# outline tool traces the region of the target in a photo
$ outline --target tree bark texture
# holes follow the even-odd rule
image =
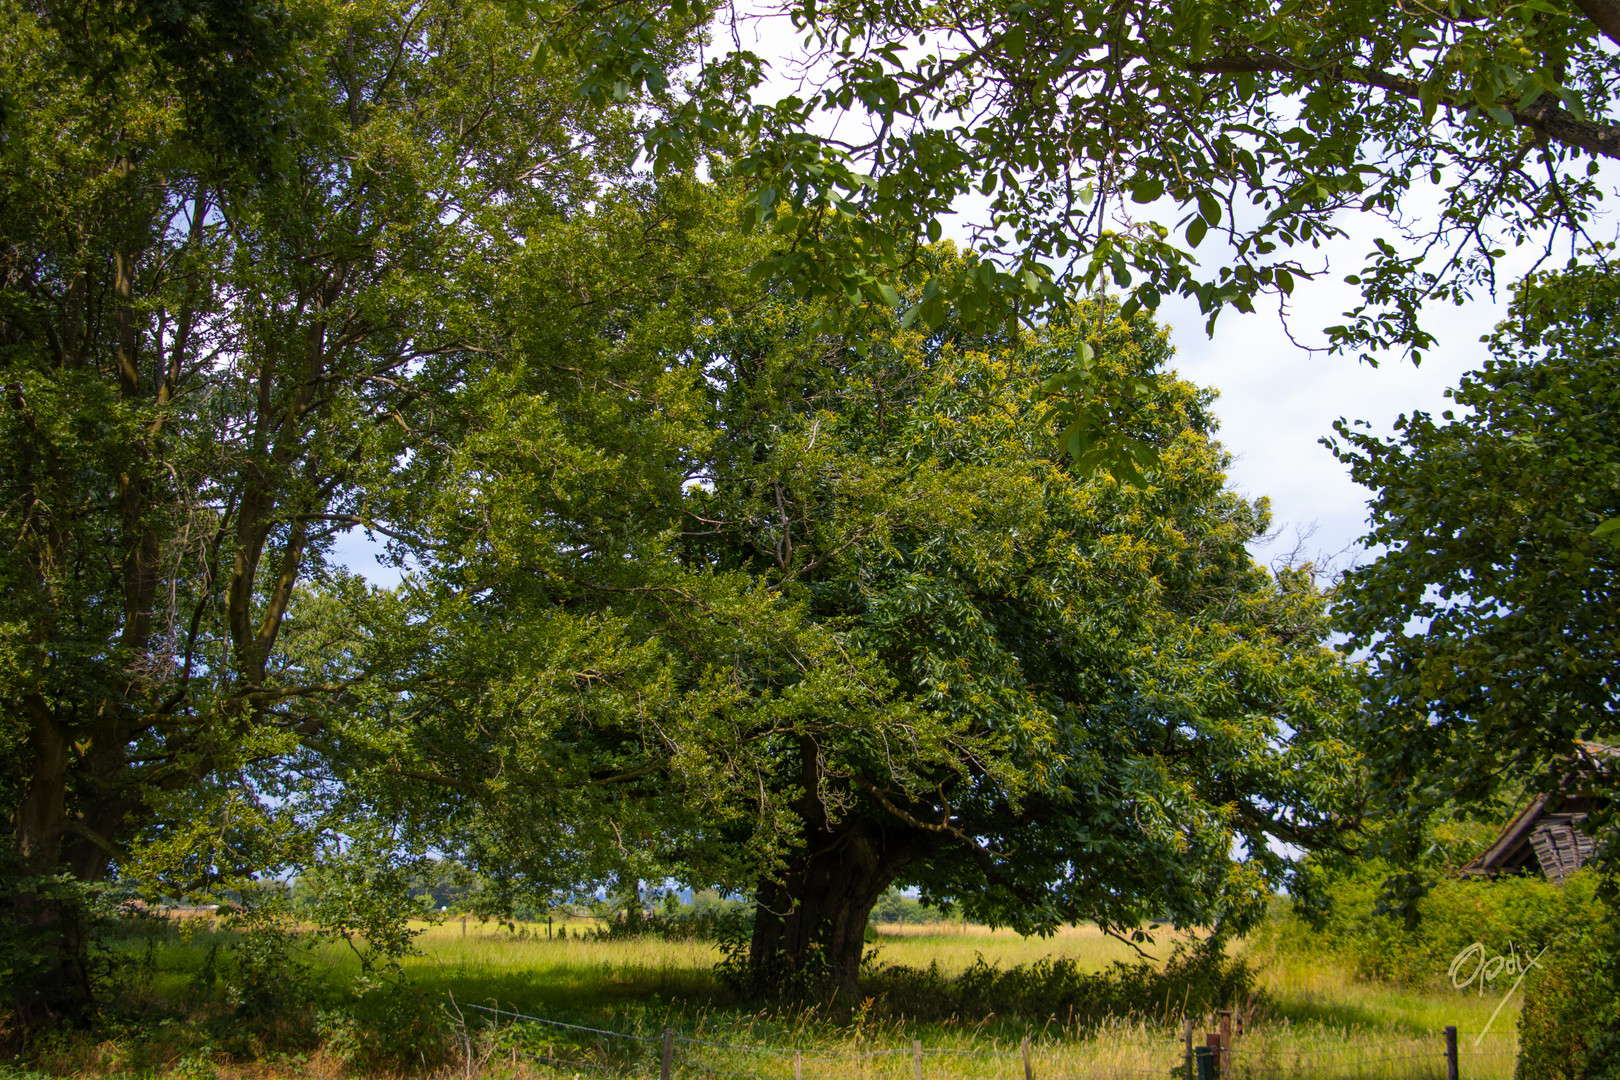
[[[908,828],[888,829],[869,819],[853,816],[829,831],[824,828],[807,828],[807,843],[780,880],[762,880],[756,896],[755,920],[749,955],[751,989],[762,996],[833,991],[847,1003],[856,1000],[867,925],[875,903],[911,862],[926,855],[935,842]]]

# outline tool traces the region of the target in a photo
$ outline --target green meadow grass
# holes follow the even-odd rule
[[[720,954],[714,943],[643,939],[598,941],[582,937],[590,921],[574,920],[565,939],[546,938],[544,927],[454,921],[418,927],[417,952],[402,964],[403,989],[450,1034],[451,1067],[424,1059],[415,1072],[462,1076],[568,1078],[657,1076],[663,1030],[678,1032],[672,1069],[678,1080],[795,1080],[794,1053],[798,1052],[798,1080],[916,1080],[919,1064],[924,1080],[1024,1080],[1023,1038],[1030,1039],[1029,1069],[1035,1080],[1126,1080],[1180,1076],[1185,1037],[1179,1016],[1119,1016],[1089,1027],[988,1016],[918,1023],[867,1000],[853,1012],[821,1006],[759,1010],[740,1003],[713,971]],[[1441,1080],[1444,1027],[1460,1029],[1461,1080],[1510,1080],[1515,1065],[1518,994],[1497,1010],[1500,999],[1441,987],[1399,988],[1364,983],[1331,964],[1250,949],[1236,946],[1261,973],[1264,997],[1237,1043],[1230,1080]],[[184,1035],[212,1016],[216,1033],[229,1012],[218,991],[227,978],[230,935],[197,920],[173,932],[124,944],[142,974],[125,988],[136,1020],[124,1035],[96,1043],[69,1040],[39,1061],[53,1074],[271,1078],[356,1072],[325,1019],[295,1057],[264,1044],[250,1053]],[[1136,950],[1089,927],[1072,928],[1046,939],[954,925],[880,927],[876,962],[955,974],[982,960],[1005,969],[1047,958],[1070,958],[1090,972],[1139,959]],[[361,968],[356,951],[341,943],[327,943],[301,953],[310,1016],[364,1013],[366,1002],[352,991]],[[524,1020],[513,1013],[630,1035],[619,1038]],[[1145,951],[1161,961],[1175,939],[1163,931]],[[1195,1017],[1195,1043],[1214,1027],[1213,1017]],[[213,953],[215,986],[206,976]]]

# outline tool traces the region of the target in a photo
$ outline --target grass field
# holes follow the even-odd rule
[[[419,954],[404,962],[404,986],[356,1000],[349,987],[361,971],[354,951],[330,943],[304,955],[311,1036],[295,1054],[238,1024],[205,976],[228,938],[199,923],[144,945],[141,1013],[123,1035],[98,1042],[66,1040],[36,1058],[51,1074],[259,1078],[378,1071],[349,1017],[412,1002],[415,1012],[390,1030],[406,1051],[424,1023],[449,1040],[449,1057],[393,1053],[383,1071],[490,1077],[657,1076],[664,1029],[676,1031],[671,1068],[677,1080],[996,1080],[1024,1080],[1023,1039],[1030,1039],[1028,1069],[1035,1080],[1173,1078],[1184,1060],[1184,1031],[1174,1009],[1111,1018],[1097,1025],[990,1015],[917,1022],[870,999],[852,1013],[823,1007],[757,1011],[740,1006],[712,970],[720,952],[712,943],[644,939],[600,941],[580,936],[591,924],[581,919],[561,941],[475,921],[420,927]],[[1247,957],[1260,971],[1264,1003],[1251,1010],[1234,1054],[1231,1080],[1320,1077],[1336,1080],[1440,1080],[1445,1025],[1460,1029],[1461,1080],[1511,1080],[1516,1050],[1517,995],[1498,1010],[1498,999],[1440,989],[1402,990],[1358,982],[1330,965],[1254,954]],[[1070,958],[1087,972],[1138,959],[1133,948],[1085,926],[1042,940],[954,924],[880,928],[877,962],[955,974],[983,960],[1004,970],[1048,958]],[[1174,942],[1166,933],[1146,951],[1162,960]],[[1208,1015],[1195,1017],[1195,1041],[1215,1026]]]

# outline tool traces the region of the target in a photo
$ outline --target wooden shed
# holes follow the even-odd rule
[[[1556,792],[1540,795],[1511,820],[1487,850],[1461,869],[1461,875],[1484,877],[1518,873],[1537,873],[1558,885],[1592,858],[1597,844],[1584,827],[1591,808],[1587,797],[1570,792],[1577,774],[1570,775]],[[1620,754],[1620,749],[1596,743],[1579,743],[1586,768],[1602,771],[1609,767]]]

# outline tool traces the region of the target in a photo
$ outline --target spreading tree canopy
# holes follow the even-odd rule
[[[1268,573],[1243,546],[1268,528],[1267,510],[1226,488],[1224,453],[1212,439],[1211,395],[1160,371],[1170,354],[1165,331],[1109,302],[1083,308],[1083,331],[1051,331],[1020,342],[877,325],[854,339],[807,340],[791,320],[733,333],[712,370],[723,388],[724,432],[703,478],[686,496],[685,560],[755,576],[892,679],[886,698],[911,711],[902,739],[848,725],[759,730],[779,763],[769,782],[795,818],[796,842],[759,878],[749,972],[763,987],[809,975],[853,992],[869,910],[892,884],[919,886],[925,900],[1033,934],[1087,918],[1123,934],[1158,916],[1183,924],[1242,926],[1293,870],[1277,844],[1324,849],[1343,842],[1354,789],[1354,758],[1343,737],[1355,700],[1344,667],[1326,646],[1325,608],[1308,566]],[[1139,487],[1084,476],[1051,440],[1042,383],[1083,363],[1133,387],[1131,430],[1160,453]]]
[[[809,85],[798,94],[737,109],[737,89],[760,83],[770,58],[720,50],[678,82],[641,44],[661,18],[693,12],[723,19],[726,5],[527,2],[521,9],[543,24],[589,26],[558,47],[590,66],[584,89],[605,99],[641,92],[665,108],[646,141],[660,168],[689,162],[697,141],[721,130],[739,138],[756,197],[751,217],[789,242],[766,266],[815,294],[896,302],[892,281],[908,270],[954,200],[974,192],[990,200],[974,244],[985,263],[930,277],[913,315],[938,326],[950,311],[964,325],[991,325],[1044,306],[1066,307],[1076,290],[1111,284],[1149,308],[1171,293],[1194,297],[1210,318],[1229,305],[1248,311],[1263,292],[1287,297],[1301,279],[1323,272],[1314,250],[1344,232],[1346,212],[1365,211],[1386,218],[1386,232],[1354,276],[1364,300],[1327,333],[1330,347],[1374,356],[1390,348],[1421,354],[1434,344],[1419,315],[1429,300],[1459,300],[1492,283],[1503,250],[1556,235],[1579,238],[1603,194],[1594,176],[1601,161],[1620,156],[1620,125],[1614,120],[1620,9],[1612,0],[1449,0],[1431,5],[1284,0],[1109,3],[1084,0],[990,0],[945,6],[908,0],[797,0],[779,5],[807,46]]]
[[[1319,850],[1342,844],[1354,815],[1355,759],[1343,736],[1355,703],[1345,667],[1325,645],[1324,604],[1309,567],[1265,571],[1243,547],[1268,526],[1266,509],[1227,490],[1206,394],[1157,371],[1170,354],[1164,332],[1107,304],[1091,310],[1086,330],[1015,341],[903,329],[892,316],[829,333],[813,308],[766,292],[679,327],[652,304],[619,338],[579,338],[559,350],[553,326],[536,325],[519,360],[473,387],[470,436],[417,464],[419,482],[441,492],[432,524],[445,541],[397,594],[356,603],[354,662],[416,673],[409,685],[354,694],[350,718],[332,725],[343,799],[366,801],[368,816],[458,856],[510,898],[654,877],[755,895],[757,912],[745,971],[757,991],[826,982],[853,994],[870,907],[893,884],[918,885],[927,900],[1034,933],[1086,918],[1128,935],[1152,918],[1240,928],[1294,871],[1280,845]],[[1134,380],[1132,435],[1161,450],[1140,488],[1083,475],[1052,439],[1042,383],[1082,362]],[[623,243],[623,232],[569,235],[571,250]],[[565,432],[602,422],[578,445]]]

